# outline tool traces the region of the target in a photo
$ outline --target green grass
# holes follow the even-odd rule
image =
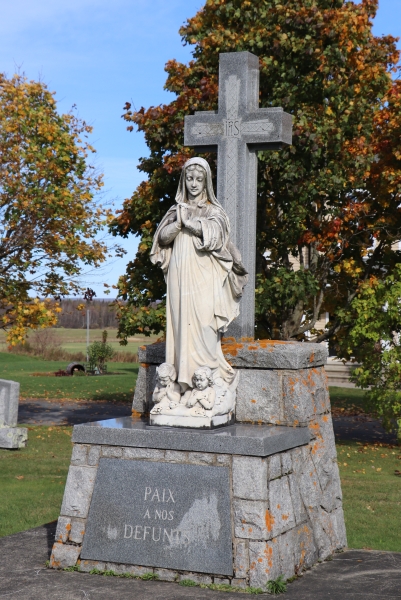
[[[46,361],[42,359],[23,355],[16,355],[9,353],[0,353],[0,378],[9,379],[19,382],[21,387],[21,397],[72,399],[85,399],[115,401],[131,401],[138,372],[138,364],[132,363],[108,363],[109,371],[114,371],[123,374],[117,375],[79,377],[60,377],[34,376],[33,373],[50,373],[66,367],[66,361]]]
[[[345,519],[349,548],[366,548],[401,552],[401,477],[395,475],[394,470],[401,470],[401,448],[381,444],[373,445],[365,445],[352,442],[340,443],[336,444],[342,485]]]
[[[19,450],[8,450],[0,449],[0,536],[8,535],[50,522],[58,518],[66,480],[71,453],[71,427],[29,427],[29,439],[27,447]]]
[[[357,388],[343,388],[334,386],[330,386],[330,397],[332,408],[335,412],[335,414],[339,414],[342,409],[345,413],[349,412],[366,412],[365,391]]]

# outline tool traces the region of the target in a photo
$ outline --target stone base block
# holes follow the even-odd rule
[[[27,442],[28,436],[28,428],[6,427],[0,427],[0,448],[11,449],[17,449],[25,447]]]
[[[150,426],[169,426],[182,428],[199,429],[213,429],[233,424],[235,420],[234,413],[233,412],[223,415],[217,415],[213,417],[196,417],[180,416],[161,414],[150,414]]]
[[[153,572],[165,581],[227,582],[234,587],[252,586],[266,589],[267,582],[281,575],[290,578],[345,547],[346,543],[339,476],[335,457],[330,447],[331,439],[323,426],[312,438],[310,428],[236,424],[212,431],[156,427],[127,418],[75,426],[73,436],[74,448],[51,561],[51,567],[60,568],[77,564],[82,571],[99,570],[140,575]]]

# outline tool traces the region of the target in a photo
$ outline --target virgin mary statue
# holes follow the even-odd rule
[[[241,262],[241,255],[230,239],[230,226],[228,216],[214,194],[209,163],[198,156],[187,161],[183,167],[176,196],[176,204],[167,211],[156,231],[150,258],[154,264],[160,264],[167,283],[167,295],[166,312],[167,320],[166,343],[166,362],[175,366],[177,379],[183,393],[193,386],[193,375],[198,368],[207,366],[212,370],[213,378],[221,377],[228,385],[234,380],[235,372],[225,359],[221,347],[221,339],[230,324],[239,314],[239,301],[247,279],[247,272]]]

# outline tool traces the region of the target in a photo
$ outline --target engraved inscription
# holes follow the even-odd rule
[[[230,516],[230,497],[229,472],[226,467],[204,466],[102,458],[100,461],[89,512],[81,554],[83,560],[94,560],[200,572],[232,575],[232,544]]]
[[[225,137],[240,137],[241,129],[241,121],[238,119],[232,120],[226,119],[228,120],[224,120],[224,133]]]

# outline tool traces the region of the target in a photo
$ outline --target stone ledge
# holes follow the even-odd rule
[[[238,367],[254,369],[261,369],[294,370],[324,366],[327,360],[328,352],[325,344],[295,342],[282,342],[275,340],[245,341],[237,341],[232,338],[227,338],[223,340],[222,348],[226,358],[233,367]],[[157,365],[165,361],[165,342],[158,343],[142,346],[138,349],[138,360],[145,365]]]
[[[261,425],[236,424],[222,429],[207,431],[149,427],[145,422],[127,417],[74,426],[72,439],[73,443],[147,448],[177,450],[224,454],[240,454],[246,456],[267,456],[303,445],[308,444],[310,440],[310,434],[307,427],[289,427]]]

